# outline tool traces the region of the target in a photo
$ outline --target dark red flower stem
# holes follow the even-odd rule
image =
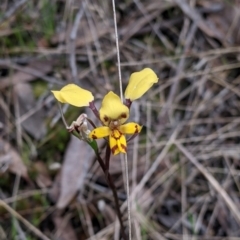
[[[110,162],[111,150],[108,144],[107,143],[106,150],[105,161],[106,171],[109,172],[109,166]]]
[[[93,101],[89,103],[89,107],[93,112],[97,119],[99,119],[101,122],[99,112],[98,110],[95,106],[94,102]]]
[[[116,187],[113,181],[112,177],[107,168],[105,164],[103,160],[97,151],[96,153],[97,159],[102,169],[105,174],[105,177],[108,184],[112,191],[116,208],[117,215],[120,223],[121,234],[123,239],[126,240],[127,240],[127,237],[124,230],[124,224],[123,226],[122,216],[119,203],[118,198]]]
[[[89,123],[90,123],[93,128],[96,128],[96,126],[91,119],[87,118],[86,118]]]

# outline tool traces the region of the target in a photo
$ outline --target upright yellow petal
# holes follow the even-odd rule
[[[103,138],[110,135],[111,131],[110,131],[109,127],[103,126],[101,127],[99,127],[95,129],[93,129],[89,135],[89,138],[96,139]]]
[[[68,84],[59,91],[52,91],[52,92],[57,100],[63,103],[67,103],[74,106],[78,107],[89,106],[89,103],[93,101],[94,99],[94,98],[91,92],[87,90],[81,88],[74,84]]]
[[[142,128],[143,127],[138,124],[133,122],[131,122],[120,126],[119,129],[122,132],[120,133],[127,134],[135,134],[140,132]]]
[[[106,94],[104,98],[103,97],[102,105],[99,111],[101,121],[106,125],[109,125],[110,121],[119,120],[120,124],[124,123],[127,120],[129,116],[129,111],[128,107],[124,105],[121,101],[120,97],[111,91],[107,94]]]
[[[153,70],[149,68],[146,68],[141,71],[131,74],[129,81],[129,83],[125,91],[125,99],[130,99],[131,101],[135,100],[139,98],[152,87],[153,84],[158,82],[158,78],[154,71]]]

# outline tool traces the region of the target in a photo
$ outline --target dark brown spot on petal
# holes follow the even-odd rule
[[[138,133],[139,132],[138,127],[139,126],[135,125],[135,133]]]
[[[118,148],[118,146],[117,145],[113,146],[113,148],[111,150],[114,155],[115,152]]]
[[[121,118],[126,118],[127,116],[127,114],[126,113],[122,113],[121,116]]]
[[[93,134],[92,135],[92,139],[97,139],[97,136]]]
[[[121,146],[126,152],[127,149],[125,145],[121,144]]]
[[[110,119],[105,115],[103,119],[104,119],[105,123],[106,122]]]

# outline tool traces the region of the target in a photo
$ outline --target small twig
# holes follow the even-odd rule
[[[182,216],[187,210],[187,194],[186,179],[186,168],[184,164],[185,159],[181,158],[181,165],[182,163],[181,172],[181,205],[182,205],[181,210]],[[188,239],[188,230],[184,224],[182,226],[182,231],[185,237],[184,239]]]
[[[49,191],[49,189],[41,189],[36,190],[30,190],[24,193],[22,193],[18,195],[13,195],[12,197],[6,198],[4,200],[5,203],[8,204],[19,201],[23,199],[28,198],[32,196],[35,196],[37,194],[47,194]]]
[[[85,221],[86,223],[89,236],[93,236],[93,239],[96,240],[96,238],[94,236],[94,232],[92,223],[91,219],[87,205],[86,201],[84,201],[81,205],[82,209],[85,219]]]
[[[0,198],[0,206],[4,207],[9,213],[15,217],[20,221],[31,231],[38,237],[43,240],[52,240],[45,235],[38,229],[24,218],[17,212],[2,200]]]
[[[133,146],[132,166],[132,190],[136,187],[137,183],[138,165],[139,156],[138,151],[139,151],[138,147],[139,135],[135,133],[136,137],[134,137]],[[135,218],[132,220],[135,238],[138,240],[141,239],[141,234],[140,225],[138,221],[139,220]],[[134,106],[133,104],[134,118],[134,122],[139,122],[140,118],[140,112],[139,105],[137,102]],[[134,199],[131,206],[130,198],[129,200],[128,198],[128,203],[129,207],[131,207],[133,213],[134,210],[134,216],[137,211],[138,211],[137,208],[138,208],[136,196],[133,195],[132,199]],[[128,178],[126,175],[126,179],[128,179]]]
[[[23,142],[22,141],[22,128],[20,123],[16,120],[20,118],[20,109],[18,96],[14,94],[14,109],[16,122],[17,138],[17,143],[19,151],[23,150],[22,149]],[[12,215],[14,225],[17,230],[21,240],[26,240],[26,237],[18,221],[15,217],[16,216]],[[13,190],[12,197],[16,197],[18,192],[21,178],[21,174],[17,174],[15,178],[14,186]],[[16,209],[16,205],[17,203],[15,200],[12,205],[13,209]]]
[[[61,117],[66,129],[68,129],[69,126],[68,125],[65,119],[61,106],[62,105],[58,102],[59,109],[61,114]]]
[[[109,144],[107,144],[106,149],[106,156],[105,154],[106,158],[105,160],[106,172],[107,170],[106,174],[108,174],[109,170],[110,158],[111,154],[111,150]]]
[[[132,189],[134,189],[137,183],[137,172],[138,156],[138,144],[139,138],[137,133],[135,138],[134,136],[133,148],[132,167]],[[140,118],[140,113],[139,104],[137,103],[133,106],[134,114],[134,122],[139,122]]]
[[[99,119],[101,121],[99,114],[99,112],[95,106],[94,102],[90,102],[89,105],[89,107],[92,111],[98,120]]]
[[[116,42],[117,57],[118,65],[119,82],[120,94],[121,101],[123,102],[123,98],[122,81],[121,73],[120,58],[120,54],[118,38],[117,22],[116,13],[115,0],[112,0],[113,9],[114,21],[115,36]]]
[[[150,144],[151,134],[152,115],[151,103],[149,102],[146,103],[147,113],[147,120],[146,124],[147,130],[146,134],[147,133],[146,147],[146,151],[145,168],[145,172],[147,171],[150,165],[151,148]]]
[[[91,125],[94,129],[97,128],[93,121],[89,118],[86,118],[86,119]]]
[[[54,97],[52,96],[50,96],[42,102],[37,103],[34,107],[30,109],[25,113],[18,117],[16,121],[16,125],[19,124],[20,124],[33,115],[38,111],[48,104],[53,101]]]
[[[77,81],[77,77],[78,75],[77,71],[76,58],[76,43],[77,31],[84,13],[86,4],[86,2],[83,2],[82,6],[80,7],[78,12],[75,18],[74,24],[70,35],[70,64],[73,80],[75,82]]]
[[[132,232],[131,229],[131,204],[129,196],[130,196],[129,187],[129,181],[128,166],[128,161],[127,154],[124,154],[125,171],[126,181],[126,187],[127,199],[127,203],[128,209],[127,207],[128,215],[128,219],[129,235],[129,240],[131,239]]]

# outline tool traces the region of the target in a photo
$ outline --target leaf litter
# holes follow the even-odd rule
[[[240,236],[239,223],[234,216],[234,208],[239,208],[239,138],[240,134],[239,87],[239,1],[200,0],[194,1],[178,1],[135,0],[126,2],[117,2],[117,14],[123,85],[126,86],[130,74],[148,66],[155,70],[160,80],[159,84],[139,102],[140,123],[148,127],[140,135],[137,144],[130,144],[128,151],[130,183],[133,187],[131,191],[133,224],[137,228],[132,239],[180,239],[184,237],[198,239],[236,239]],[[18,5],[3,1],[0,5],[0,11],[3,15],[0,20],[1,47],[0,72],[0,124],[0,164],[1,168],[0,195],[1,199],[12,194],[12,177],[17,174],[26,180],[30,178],[34,185],[26,181],[21,181],[15,203],[25,206],[17,209],[22,216],[34,222],[43,233],[57,239],[113,239],[117,239],[119,229],[114,222],[116,218],[112,195],[108,188],[103,175],[94,159],[94,155],[83,142],[69,136],[60,120],[48,125],[59,114],[57,106],[50,96],[50,90],[57,89],[68,83],[78,84],[92,91],[100,98],[110,89],[118,91],[115,43],[111,2],[87,2],[82,20],[78,23],[75,42],[70,40],[70,33],[74,27],[74,12],[80,8],[76,3],[65,4],[61,1],[54,2],[56,9],[46,1],[35,5],[27,4]],[[111,158],[110,169],[116,185],[124,216],[126,218],[126,198],[121,159]],[[13,94],[19,99],[20,115],[25,117],[22,126],[22,146],[18,146],[13,101]],[[1,235],[12,240],[11,219],[7,214],[0,215]],[[77,108],[63,107],[66,120],[70,123],[78,117],[81,112]],[[34,81],[41,81],[45,83],[42,95],[34,96]],[[47,199],[42,192],[32,197],[32,189],[49,188]],[[29,239],[34,239],[34,231],[30,234],[27,228],[23,228]],[[137,151],[137,166],[133,165],[133,154]],[[40,24],[44,16],[48,17],[48,25]],[[49,203],[58,208],[54,213],[48,207]],[[53,163],[60,166],[60,171],[52,168]],[[32,148],[36,149],[36,155],[31,154]],[[39,105],[46,97],[50,100]],[[47,9],[54,11],[48,16]]]
[[[17,151],[6,141],[0,138],[0,168],[2,172],[9,171],[22,177],[26,179],[28,179],[28,174],[27,167],[23,162],[21,157]]]

